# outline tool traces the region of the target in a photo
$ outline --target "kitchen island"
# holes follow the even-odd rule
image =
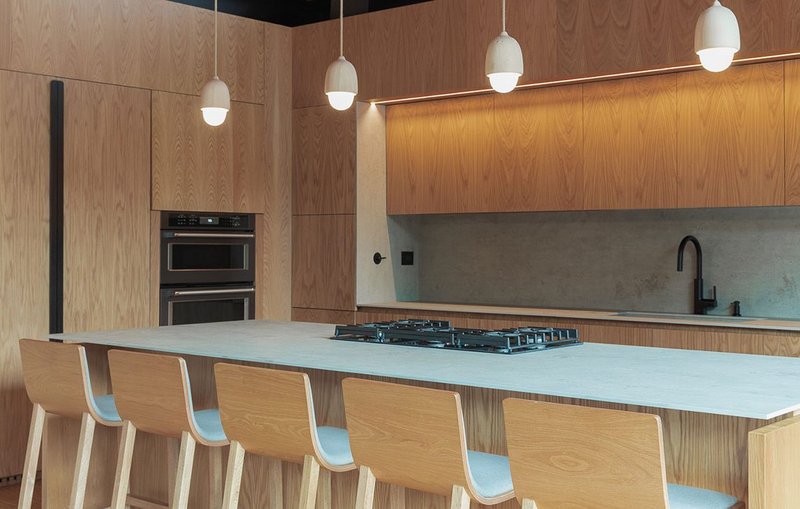
[[[749,508],[770,509],[781,507],[773,498],[794,496],[795,484],[780,482],[798,466],[789,460],[798,454],[772,449],[773,436],[800,447],[800,425],[791,416],[800,409],[800,359],[585,343],[577,346],[510,356],[328,340],[334,331],[331,325],[290,322],[250,321],[60,335],[53,339],[87,344],[94,383],[100,393],[108,390],[106,353],[111,347],[179,354],[187,359],[196,407],[214,406],[213,364],[219,360],[307,371],[311,379],[319,424],[345,426],[340,381],[350,375],[457,390],[462,395],[470,448],[497,453],[505,453],[501,401],[508,396],[658,413],[663,419],[669,481],[725,491],[747,501],[749,481],[751,494]],[[247,462],[240,507],[292,507],[299,491],[300,468],[250,456]],[[166,500],[175,445],[163,438],[147,436],[135,452],[131,493],[149,500]],[[45,490],[52,507],[57,507],[71,480],[70,458],[78,423],[53,417],[48,425],[48,437],[44,457]],[[88,507],[105,507],[113,482],[116,430],[103,430],[93,452],[106,461],[94,460],[90,480],[93,499]],[[221,491],[222,464],[203,450],[198,457],[193,482],[192,507],[213,507]],[[319,498],[323,507],[351,507],[355,494],[356,474],[351,472],[323,480]],[[444,507],[444,499],[411,491],[406,492],[407,507]],[[388,489],[379,491],[379,506],[387,507]],[[517,507],[511,501],[503,507]]]

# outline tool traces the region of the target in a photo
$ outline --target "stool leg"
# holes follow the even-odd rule
[[[534,500],[530,499],[523,499],[522,504],[522,509],[538,509],[536,504]]]
[[[46,414],[42,406],[38,404],[34,404],[32,413],[25,459],[22,482],[18,504],[18,509],[30,509],[32,502],[43,432]]]
[[[393,509],[405,509],[405,490],[402,486],[394,485],[393,484],[389,486],[389,507]]]
[[[175,488],[172,501],[170,505],[170,509],[186,509],[188,506],[188,499],[190,488],[193,463],[196,441],[188,432],[182,432],[181,443],[177,470]]]
[[[118,450],[117,462],[111,509],[126,509],[127,496],[129,492],[129,484],[132,459],[135,441],[136,429],[130,421],[125,421],[121,430],[120,439]]]
[[[319,464],[314,456],[306,455],[304,458],[303,473],[299,506],[300,509],[314,509],[315,505],[319,473]]]
[[[359,477],[357,490],[356,509],[371,509],[373,508],[376,479],[370,468],[366,466],[359,466]]]
[[[71,509],[82,509],[84,501],[88,473],[96,421],[87,413],[82,414],[80,435],[77,456],[74,471],[69,507]]]
[[[245,450],[238,441],[232,440],[230,446],[223,500],[222,509],[237,509],[245,454]]]
[[[464,487],[458,486],[453,486],[451,498],[451,509],[469,509],[470,505],[470,498],[467,492]]]
[[[317,494],[316,501],[316,507],[320,509],[331,509],[331,472],[323,467],[319,473]]]

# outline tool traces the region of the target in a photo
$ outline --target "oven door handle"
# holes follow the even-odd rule
[[[252,286],[248,288],[234,289],[199,290],[177,290],[173,292],[173,296],[190,296],[213,295],[221,295],[243,293],[252,293],[256,291]]]
[[[242,233],[238,234],[232,233],[196,233],[176,232],[169,235],[169,237],[176,238],[223,238],[246,239],[251,239],[255,237],[255,234],[251,233]]]

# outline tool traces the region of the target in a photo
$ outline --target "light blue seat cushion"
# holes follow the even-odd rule
[[[103,420],[113,422],[120,422],[121,419],[116,406],[113,394],[106,395],[93,397],[94,405],[94,409]]]
[[[513,487],[509,462],[508,457],[474,451],[467,451],[469,465],[475,489],[482,497],[491,498],[507,494],[513,491]]]
[[[223,430],[219,410],[217,409],[206,409],[208,410],[194,411],[194,417],[198,433],[202,436],[204,440],[211,442],[225,442],[227,438]]]
[[[738,501],[736,498],[725,494],[710,490],[680,485],[668,484],[668,496],[670,505],[670,509],[729,509],[735,505]]]
[[[349,439],[349,435],[346,429],[325,426],[316,428],[322,457],[329,464],[337,466],[352,464],[353,460]]]

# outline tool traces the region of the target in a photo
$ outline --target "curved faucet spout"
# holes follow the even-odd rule
[[[685,247],[690,242],[694,245],[696,252],[696,279],[702,279],[703,275],[702,250],[701,246],[697,238],[689,234],[688,236],[684,237],[680,243],[677,258],[677,271],[682,272],[683,270],[683,263]]]

